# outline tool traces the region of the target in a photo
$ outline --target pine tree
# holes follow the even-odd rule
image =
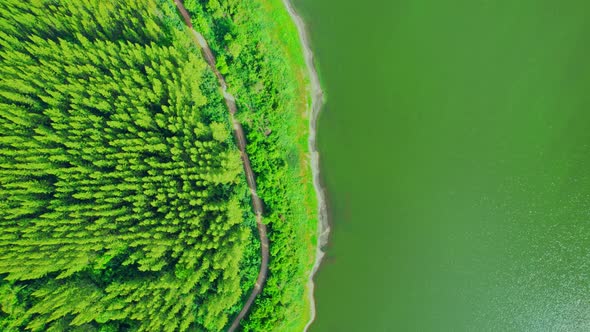
[[[151,0],[111,1],[90,0],[62,1],[42,0],[26,2],[9,0],[0,3],[0,224],[0,328],[37,331],[87,330],[118,323],[144,331],[221,330],[229,318],[229,309],[240,300],[239,270],[246,241],[242,206],[245,190],[239,153],[232,142],[228,117],[211,117],[204,109],[224,109],[213,76],[172,7]]]

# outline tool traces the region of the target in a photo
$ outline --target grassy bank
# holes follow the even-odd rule
[[[304,191],[305,223],[301,230],[302,245],[305,251],[302,259],[305,259],[305,266],[303,278],[307,279],[314,265],[317,242],[317,231],[318,223],[316,190],[313,185],[313,176],[310,161],[310,154],[308,141],[311,104],[311,93],[309,89],[309,84],[308,70],[303,56],[303,52],[296,26],[287,12],[281,0],[263,0],[267,14],[275,23],[274,31],[276,40],[280,41],[287,59],[291,66],[290,70],[295,74],[296,80],[297,98],[293,109],[297,115],[295,119],[296,125],[296,141],[298,145],[300,166],[299,175],[302,187]],[[285,326],[288,330],[303,331],[306,324],[309,320],[312,304],[306,295],[303,299],[299,299],[303,304],[301,312],[294,312]],[[306,288],[304,293],[309,292]]]

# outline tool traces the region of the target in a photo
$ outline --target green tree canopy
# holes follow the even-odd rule
[[[241,297],[239,268],[250,233],[243,220],[244,185],[239,154],[233,144],[216,82],[171,6],[144,0],[114,1],[90,0],[61,1],[47,0],[5,0],[0,5],[0,330],[60,331],[65,330],[102,331],[126,329],[148,331],[222,330],[233,307]]]

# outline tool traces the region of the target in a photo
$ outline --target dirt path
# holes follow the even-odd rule
[[[261,292],[267,278],[269,258],[269,243],[267,233],[266,225],[262,223],[263,204],[256,191],[256,182],[246,150],[246,141],[244,132],[240,122],[236,120],[234,116],[237,110],[235,99],[227,90],[227,85],[224,78],[217,69],[215,64],[216,60],[204,37],[193,28],[190,17],[181,0],[173,0],[193,34],[193,39],[201,50],[208,64],[216,76],[224,96],[225,103],[228,109],[234,130],[234,134],[241,156],[248,186],[251,193],[251,197],[261,244],[261,264],[258,276],[254,287],[250,295],[239,314],[235,318],[228,331],[233,332],[238,328],[241,321],[246,315],[253,303],[255,299]]]

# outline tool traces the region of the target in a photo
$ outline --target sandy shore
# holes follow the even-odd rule
[[[312,95],[312,103],[310,113],[309,149],[311,156],[311,162],[314,187],[318,201],[318,241],[316,249],[315,263],[309,276],[307,287],[311,310],[310,320],[306,324],[304,331],[307,331],[309,327],[314,320],[316,315],[314,293],[314,285],[313,278],[318,269],[324,254],[321,249],[326,243],[328,239],[329,228],[324,190],[321,186],[319,162],[319,154],[317,150],[316,139],[317,122],[319,113],[323,104],[323,94],[318,75],[313,62],[313,54],[310,47],[309,38],[302,18],[297,14],[289,0],[282,0],[289,14],[296,25],[303,50],[306,64],[310,81],[310,92]]]

